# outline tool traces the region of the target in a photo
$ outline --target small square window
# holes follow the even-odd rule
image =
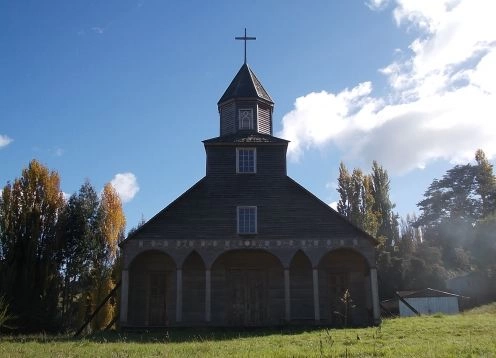
[[[256,148],[237,148],[237,173],[256,173]]]
[[[253,129],[253,110],[251,109],[239,109],[239,128],[242,129]]]
[[[241,206],[237,208],[237,225],[239,234],[257,234],[257,206]]]

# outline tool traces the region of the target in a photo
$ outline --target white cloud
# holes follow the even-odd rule
[[[389,2],[389,0],[369,0],[365,2],[366,6],[368,6],[370,9],[375,11],[384,9],[388,4]]]
[[[334,201],[329,204],[329,206],[333,209],[337,211],[337,207],[338,201]]]
[[[6,135],[1,135],[0,133],[0,148],[2,148],[10,144],[13,140]]]
[[[491,0],[461,1],[431,1],[397,0],[393,13],[398,26],[414,28],[418,35],[408,48],[401,51],[403,60],[394,62],[379,70],[389,81],[389,91],[383,98],[374,97],[371,82],[360,83],[351,90],[345,89],[338,93],[315,92],[296,99],[294,109],[282,118],[283,128],[279,135],[292,141],[289,150],[290,158],[298,160],[306,150],[334,145],[346,154],[347,159],[377,160],[392,172],[399,173],[426,166],[431,160],[444,159],[456,163],[472,159],[476,148],[482,148],[490,159],[496,155],[496,74],[496,24],[491,17],[496,11],[496,2]]]
[[[62,195],[65,201],[68,201],[71,196],[71,194],[67,193],[62,191]]]
[[[110,183],[114,188],[120,197],[123,203],[131,201],[140,189],[137,180],[136,176],[132,173],[128,172],[129,173],[119,173],[114,176]]]
[[[105,28],[100,27],[96,26],[94,27],[92,27],[91,30],[97,34],[101,35],[102,34],[104,33],[105,29]]]

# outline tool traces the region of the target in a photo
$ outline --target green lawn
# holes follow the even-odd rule
[[[259,330],[235,332],[224,330],[172,330],[168,332],[156,332],[152,334],[129,334],[109,333],[96,335],[80,339],[75,339],[65,336],[10,336],[0,338],[0,357],[79,357],[83,356],[100,357],[246,357],[335,357],[343,356],[362,357],[496,357],[496,303],[455,316],[440,315],[384,320],[380,327],[342,330],[328,330],[324,329],[312,330]]]

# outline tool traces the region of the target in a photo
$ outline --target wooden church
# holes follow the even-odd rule
[[[287,324],[341,325],[344,308],[341,299],[345,290],[349,290],[354,307],[348,311],[348,322],[354,325],[378,324],[380,318],[375,253],[376,240],[359,229],[288,176],[286,168],[287,141],[273,136],[273,101],[248,64],[246,60],[218,102],[220,121],[220,136],[203,141],[206,154],[206,176],[157,214],[121,243],[123,258],[120,317],[121,327],[232,326],[271,326]]]

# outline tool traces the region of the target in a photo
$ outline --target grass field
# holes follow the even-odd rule
[[[442,315],[390,319],[384,320],[380,327],[356,329],[320,329],[298,330],[288,328],[283,330],[253,330],[249,331],[205,330],[175,330],[147,334],[110,332],[77,339],[66,336],[9,336],[0,338],[0,357],[196,357],[390,357],[496,357],[496,303],[461,314],[452,316]]]

